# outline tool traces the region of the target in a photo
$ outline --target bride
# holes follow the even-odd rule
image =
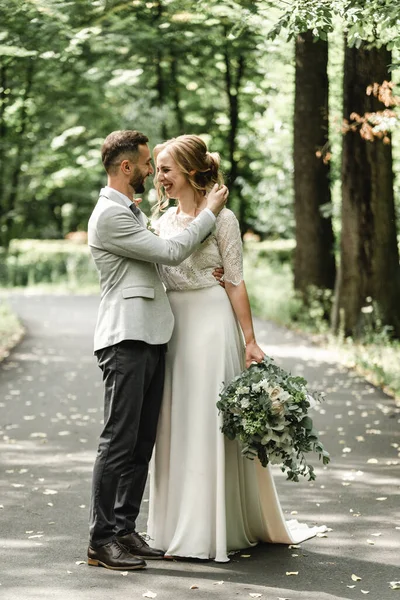
[[[264,353],[256,342],[247,292],[243,279],[241,238],[238,222],[233,212],[224,208],[217,218],[214,233],[188,258],[178,266],[159,266],[175,319],[174,335],[168,345],[164,394],[150,476],[150,499],[148,535],[167,556],[228,561],[228,552],[252,546],[259,542],[291,544],[313,537],[319,530],[293,521],[285,522],[270,470],[242,456],[239,444],[224,437],[220,430],[221,420],[216,405],[223,382],[228,383],[254,361],[261,362]],[[156,232],[163,238],[172,237],[184,229],[206,205],[206,195],[215,183],[222,183],[219,154],[209,153],[202,139],[194,135],[183,135],[156,147],[155,152],[159,206],[161,210],[167,207],[169,197],[178,200],[177,206],[168,208],[155,224]],[[214,267],[224,267],[225,289],[220,286],[212,274]]]

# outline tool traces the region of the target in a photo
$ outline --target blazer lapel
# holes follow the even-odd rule
[[[129,208],[122,198],[117,194],[113,193],[112,189],[108,189],[102,188],[100,191],[100,197],[104,197],[119,204],[120,205],[128,209]],[[142,226],[147,227],[147,219],[143,212],[139,209],[139,215],[136,215],[131,209],[130,212],[132,215]]]

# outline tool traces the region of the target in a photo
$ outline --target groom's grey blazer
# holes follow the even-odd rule
[[[139,340],[152,344],[162,344],[168,342],[171,336],[174,324],[174,319],[165,290],[158,273],[156,263],[171,265],[178,265],[195,250],[213,229],[215,220],[209,211],[202,211],[183,232],[168,240],[160,238],[147,229],[147,218],[140,212],[139,216],[134,215],[119,195],[108,188],[103,189],[88,223],[88,243],[100,278],[101,298],[94,338],[94,351],[113,345],[123,340]]]

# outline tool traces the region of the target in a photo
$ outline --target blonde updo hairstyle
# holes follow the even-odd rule
[[[220,157],[218,153],[214,152],[208,152],[206,143],[198,136],[194,135],[181,135],[156,146],[153,151],[154,160],[157,164],[157,156],[165,149],[177,165],[180,170],[185,176],[195,192],[206,195],[217,182],[220,186],[224,183],[223,176],[220,170]],[[163,194],[161,185],[156,178],[156,185],[158,200],[157,212],[163,211],[168,207],[169,201],[167,197]]]

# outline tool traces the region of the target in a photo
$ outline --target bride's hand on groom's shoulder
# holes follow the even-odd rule
[[[207,207],[217,216],[224,207],[228,197],[229,193],[228,189],[224,184],[220,187],[216,183],[210,192],[207,197]]]
[[[245,353],[246,363],[246,369],[254,362],[258,363],[261,362],[264,358],[265,353],[263,351],[258,345],[254,339],[246,343]]]

